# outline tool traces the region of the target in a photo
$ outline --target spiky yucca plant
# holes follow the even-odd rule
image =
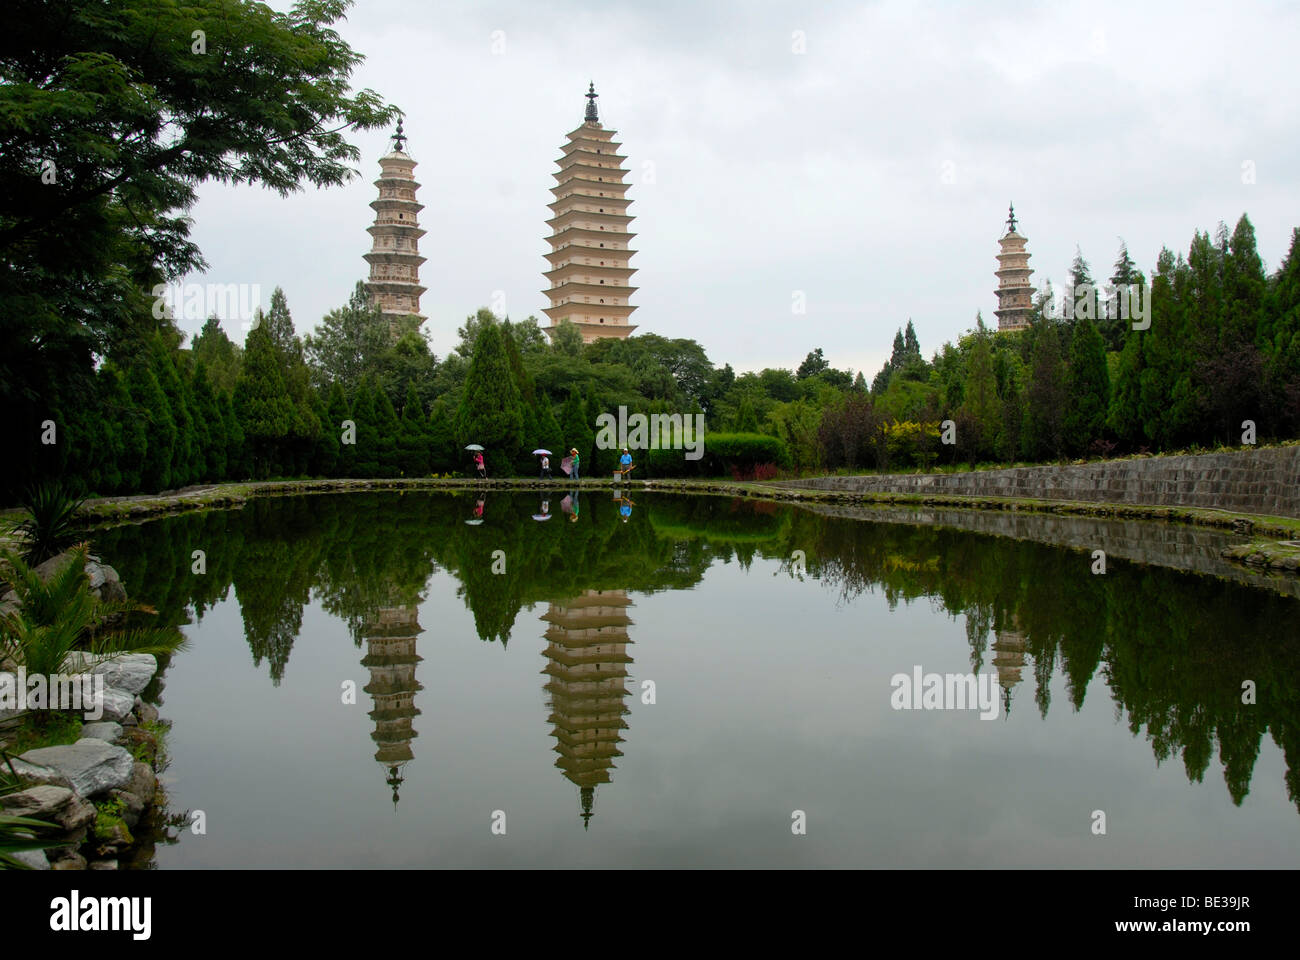
[[[69,654],[79,651],[105,656],[133,653],[170,654],[184,648],[185,638],[177,627],[141,626],[140,617],[157,614],[151,607],[127,602],[101,602],[90,589],[85,567],[89,545],[82,542],[69,552],[69,559],[44,582],[29,563],[11,554],[3,558],[4,578],[12,584],[19,601],[18,608],[0,619],[0,645],[30,673],[52,674],[60,672]]]
[[[75,542],[80,532],[81,518],[77,515],[85,501],[71,496],[60,484],[44,483],[28,491],[24,505],[26,516],[15,528],[23,538],[24,559],[31,564],[38,564],[62,551]]]

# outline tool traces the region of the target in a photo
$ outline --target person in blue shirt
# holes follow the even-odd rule
[[[628,449],[624,447],[619,462],[622,475],[625,479],[633,468],[632,458]]]

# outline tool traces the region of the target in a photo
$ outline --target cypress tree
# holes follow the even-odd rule
[[[1142,419],[1141,396],[1141,379],[1143,368],[1142,332],[1130,330],[1121,353],[1108,411],[1107,426],[1124,448],[1131,450],[1140,446],[1144,438]]]
[[[1123,320],[1119,299],[1128,295],[1128,288],[1135,284],[1140,290],[1145,284],[1144,278],[1129,255],[1126,244],[1122,243],[1110,282],[1115,287],[1115,292],[1105,311],[1104,318],[1099,321],[1099,326],[1109,351],[1121,351],[1126,345],[1126,329],[1131,322]]]
[[[201,454],[184,383],[177,370],[176,363],[176,351],[163,342],[162,337],[155,337],[151,349],[151,358],[158,381],[167,398],[169,408],[176,430],[169,481],[170,486],[178,488],[193,482],[199,471],[199,458]]]
[[[375,406],[377,417],[377,428],[379,477],[398,477],[401,472],[400,423],[392,403],[384,390],[378,388],[375,392]]]
[[[210,482],[217,482],[224,478],[226,468],[227,440],[225,426],[216,396],[209,381],[204,363],[200,360],[196,362],[191,380],[194,405],[195,431],[201,445],[202,457],[201,479]]]
[[[593,471],[595,467],[593,456],[595,437],[594,420],[588,418],[586,405],[576,391],[571,391],[561,411],[560,424],[564,438],[562,455],[568,455],[570,448],[577,448],[580,456],[580,477],[583,470],[590,476],[594,476]]]
[[[1083,455],[1092,449],[1094,442],[1101,439],[1105,429],[1109,402],[1110,387],[1104,340],[1092,320],[1085,318],[1076,322],[1071,342],[1065,394],[1067,407],[1064,419],[1065,443],[1066,449],[1075,456]]]
[[[331,416],[324,396],[317,391],[312,391],[312,402],[313,412],[319,424],[319,429],[314,441],[309,472],[316,477],[333,477],[339,453],[339,434],[330,428]]]
[[[378,417],[375,395],[377,391],[374,378],[367,374],[358,388],[352,407],[352,419],[356,425],[354,454],[352,467],[356,478],[372,478],[380,476],[380,439],[378,431]]]
[[[128,374],[128,386],[136,412],[144,426],[145,450],[141,465],[140,489],[148,493],[165,489],[171,476],[173,451],[176,439],[176,427],[170,412],[166,397],[151,367],[144,363],[135,363]]]
[[[412,380],[407,386],[403,407],[398,439],[399,463],[401,473],[405,476],[426,476],[430,470],[430,458],[428,422]]]
[[[558,475],[558,462],[567,453],[564,443],[564,435],[559,422],[556,417],[549,397],[543,392],[539,391],[539,406],[538,447],[551,450],[553,454],[551,458],[552,476]]]
[[[99,415],[104,425],[105,442],[101,450],[102,461],[99,465],[97,483],[103,493],[133,493],[140,489],[140,472],[147,444],[143,424],[137,415],[129,393],[118,369],[114,364],[105,362],[97,374],[99,402]]]
[[[254,479],[263,479],[285,471],[286,447],[294,421],[295,408],[287,393],[275,346],[264,326],[259,325],[250,331],[246,344],[243,368],[236,384],[234,402],[250,457],[248,467]]]
[[[341,384],[337,379],[330,388],[327,416],[322,427],[323,438],[330,444],[333,451],[333,461],[330,475],[338,477],[351,477],[355,475],[355,444],[342,443],[344,434],[344,422],[353,419]]]
[[[431,469],[436,473],[449,473],[457,471],[461,461],[458,455],[454,428],[447,404],[443,398],[439,398],[434,405],[429,417],[428,439]]]
[[[1064,451],[1064,422],[1066,397],[1064,364],[1061,356],[1060,341],[1056,322],[1040,322],[1033,349],[1029,383],[1025,396],[1025,451],[1031,459],[1059,459]]]
[[[485,323],[478,334],[456,418],[456,432],[459,447],[478,442],[486,448],[485,457],[489,476],[508,475],[524,441],[524,422],[522,398],[510,364],[506,346],[498,323]]]
[[[249,461],[244,433],[239,419],[235,411],[232,395],[223,391],[219,396],[219,403],[226,436],[226,455],[225,478],[231,480],[243,480],[249,476]]]
[[[975,435],[966,443],[973,460],[994,454],[1001,429],[1002,411],[997,392],[997,384],[989,333],[983,325],[982,317],[978,317],[976,333],[966,364],[966,375],[962,408],[969,428]]]

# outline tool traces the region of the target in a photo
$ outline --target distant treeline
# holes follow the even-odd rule
[[[706,418],[704,457],[688,460],[682,450],[633,451],[641,476],[769,476],[781,469],[910,468],[940,463],[1033,461],[1242,443],[1243,421],[1252,421],[1259,441],[1300,436],[1300,229],[1280,270],[1266,277],[1249,220],[1243,215],[1232,235],[1197,233],[1186,258],[1162,249],[1152,280],[1150,328],[1138,331],[1100,304],[1098,317],[1054,318],[1051,289],[1041,291],[1028,329],[994,334],[977,315],[975,329],[925,360],[912,323],[896,335],[892,356],[868,387],[863,374],[832,368],[817,348],[797,367],[736,375],[730,366],[715,367],[697,341],[648,335],[584,345],[576,328],[564,323],[550,344],[533,317],[514,323],[482,310],[467,319],[456,350],[438,360],[412,318],[392,322],[369,305],[363,283],[308,336],[298,337],[283,291],[277,290],[239,347],[213,316],[188,347],[170,319],[101,356],[69,356],[66,375],[21,410],[3,492],[10,502],[35,481],[55,479],[86,492],[124,495],[219,481],[284,477],[390,477],[469,472],[467,442],[485,445],[489,476],[537,475],[539,447],[553,451],[552,470],[571,447],[580,451],[585,476],[609,475],[621,451],[597,444],[597,416],[618,411]],[[1147,285],[1122,249],[1112,283]],[[1071,286],[1093,282],[1081,255],[1071,268]],[[946,419],[955,444],[940,441]]]

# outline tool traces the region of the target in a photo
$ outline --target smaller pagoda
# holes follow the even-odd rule
[[[374,183],[378,190],[378,197],[369,204],[375,210],[375,221],[368,229],[372,239],[372,248],[364,257],[370,267],[369,278],[366,285],[372,301],[392,324],[401,317],[415,315],[422,324],[426,317],[420,313],[420,297],[427,289],[420,285],[419,268],[426,259],[419,255],[418,241],[427,232],[419,227],[418,216],[423,207],[415,198],[420,185],[414,178],[413,171],[417,163],[404,149],[406,139],[400,118],[392,142],[392,149],[380,159],[381,175]]]
[[[1006,232],[1000,240],[1001,250],[997,257],[999,268],[995,273],[999,281],[995,292],[998,298],[998,307],[995,311],[1000,332],[1028,328],[1033,310],[1032,298],[1033,290],[1028,277],[1034,272],[1029,266],[1030,254],[1025,250],[1026,238],[1017,232],[1013,203],[1010,207]]]

